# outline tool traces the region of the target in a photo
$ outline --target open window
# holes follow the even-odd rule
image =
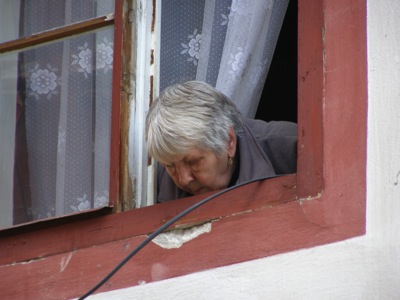
[[[295,174],[251,184],[230,192],[206,204],[179,221],[170,229],[189,228],[203,224],[210,224],[210,230],[176,249],[166,249],[150,243],[139,255],[129,262],[105,285],[98,292],[126,287],[183,275],[190,273],[346,239],[365,233],[366,157],[367,66],[366,47],[366,2],[361,0],[329,1],[311,1],[298,0],[298,123],[299,127],[298,170]],[[47,297],[76,297],[84,293],[98,282],[137,245],[143,241],[146,235],[186,208],[200,200],[201,195],[189,198],[39,230],[10,235],[4,234],[0,241],[0,275],[4,278],[5,294],[42,298],[44,293],[43,288],[36,285],[41,282]],[[17,288],[14,283],[17,279],[20,284]],[[28,270],[29,276],[21,276]]]
[[[137,22],[137,31],[132,31],[130,25],[134,17],[132,5],[127,0],[124,14],[121,1],[105,0],[76,4],[70,1],[53,2],[49,6],[45,1],[37,6],[30,1],[17,1],[10,5],[14,16],[12,21],[3,18],[4,28],[19,29],[11,38],[5,38],[1,47],[4,61],[10,55],[14,55],[15,63],[7,68],[14,69],[15,78],[2,81],[7,87],[17,104],[17,120],[8,120],[7,131],[10,141],[3,147],[8,158],[2,166],[4,178],[7,182],[0,193],[4,199],[3,227],[71,215],[91,211],[107,213],[114,206],[114,213],[153,204],[152,166],[148,167],[143,135],[144,116],[152,97],[158,89],[177,80],[198,78],[225,87],[228,82],[232,86],[227,92],[236,93],[237,99],[258,99],[254,104],[239,103],[244,110],[255,110],[287,5],[286,0],[270,6],[266,3],[248,6],[237,5],[235,9],[230,8],[231,0],[222,0],[217,4],[206,1],[180,5],[179,1],[163,1],[163,18],[160,50],[153,44],[151,62],[148,48],[131,47],[136,43],[148,46],[150,38],[143,37],[149,32],[149,13]],[[234,32],[242,27],[241,21],[249,22],[248,26],[254,31],[265,28],[260,34],[267,37],[257,46],[243,47],[261,38],[259,34],[249,39],[247,31],[242,31],[240,43],[227,44],[227,51],[235,51],[235,58],[227,61],[232,55],[221,55],[225,40],[238,40]],[[191,23],[197,35],[191,33],[187,44],[177,42],[187,35],[183,32],[176,41],[170,36],[176,36],[176,28],[185,30],[181,18],[189,12],[199,20]],[[203,61],[197,57],[197,49],[191,42],[200,38],[210,54]],[[249,65],[249,74],[240,75],[246,80],[237,82],[234,65],[244,63]],[[292,95],[290,112],[295,116],[296,104],[295,67],[291,71]],[[292,14],[285,19],[290,22],[291,31],[280,38],[282,44],[292,34],[290,41],[295,41],[296,19],[291,19]],[[160,52],[161,58],[160,80],[150,74],[158,68],[153,58]],[[220,52],[219,63],[231,65],[231,70],[219,71],[214,54]],[[257,13],[261,8],[266,12],[255,22],[245,15]],[[171,45],[177,45],[178,59],[169,59]],[[151,33],[159,32],[152,7]],[[292,59],[297,54],[294,44],[278,49],[290,49]],[[10,108],[3,110],[4,115],[16,109],[9,101]],[[179,77],[175,76],[177,61],[186,65],[179,64]],[[291,0],[290,11],[295,11],[296,2]],[[17,134],[15,142],[10,138],[15,128]],[[215,20],[203,20],[203,13]],[[231,73],[231,78],[224,78],[224,73]],[[238,89],[232,80],[243,87]],[[283,102],[269,99],[269,103]],[[43,10],[50,12],[43,17]],[[209,64],[207,68],[201,67],[205,63]],[[235,18],[240,21],[227,22]],[[175,25],[169,26],[173,18]],[[132,80],[136,80],[133,91]],[[141,74],[134,79],[134,73]]]
[[[1,182],[0,194],[1,202],[1,228],[23,223],[109,207],[115,197],[115,186],[118,182],[110,179],[111,167],[118,165],[118,156],[112,156],[111,140],[117,141],[119,136],[112,133],[117,123],[112,123],[112,118],[119,115],[119,98],[112,93],[113,82],[118,82],[120,70],[120,59],[114,60],[114,51],[121,48],[121,35],[115,28],[122,14],[114,13],[122,8],[114,5],[114,0],[97,1],[12,1],[2,1],[0,60],[2,64],[0,101],[1,105]]]

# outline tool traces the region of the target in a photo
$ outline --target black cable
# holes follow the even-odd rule
[[[126,263],[152,240],[166,229],[171,225],[195,209],[206,203],[211,200],[223,194],[232,190],[240,187],[254,182],[277,177],[281,175],[271,176],[263,177],[247,181],[243,183],[227,188],[216,193],[196,203],[182,212],[180,213],[160,227],[150,235],[121,261],[114,269],[110,272],[95,286],[85,294],[77,300],[82,300],[89,296],[98,289],[104,284]]]

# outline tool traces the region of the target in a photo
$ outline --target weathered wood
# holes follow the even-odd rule
[[[15,40],[6,42],[0,44],[0,53],[20,50],[56,40],[87,32],[93,30],[98,29],[110,25],[114,23],[114,15],[108,15],[106,16],[101,16],[96,18],[75,23],[61,27],[42,32],[37,33],[30,36]]]
[[[114,47],[112,97],[111,135],[110,152],[110,191],[109,196],[110,202],[114,207],[114,212],[120,212],[130,207],[126,207],[125,203],[128,199],[132,200],[132,184],[130,181],[128,166],[128,140],[129,126],[128,122],[130,114],[129,99],[131,93],[130,86],[130,77],[131,53],[132,43],[135,44],[131,39],[131,26],[128,14],[130,7],[119,4],[115,8],[115,14],[120,17],[116,18],[114,26]]]

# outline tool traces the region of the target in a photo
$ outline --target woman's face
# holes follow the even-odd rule
[[[188,192],[189,193],[195,195],[211,191],[223,189],[227,187],[230,181],[233,171],[233,166],[228,166],[228,155],[234,157],[236,150],[236,136],[233,129],[230,132],[230,141],[227,145],[227,149],[222,153],[217,155],[212,151],[207,149],[195,148],[184,155],[180,155],[173,157],[171,163],[165,166],[166,170],[173,180],[177,187]]]

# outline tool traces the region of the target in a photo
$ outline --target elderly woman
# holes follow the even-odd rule
[[[243,118],[235,106],[226,96],[209,85],[198,81],[189,81],[182,84],[178,84],[165,89],[151,107],[147,117],[146,132],[149,155],[155,158],[159,163],[157,193],[157,201],[162,202],[207,192],[220,190],[249,180],[282,174],[296,173],[297,124],[284,121],[268,122]]]

